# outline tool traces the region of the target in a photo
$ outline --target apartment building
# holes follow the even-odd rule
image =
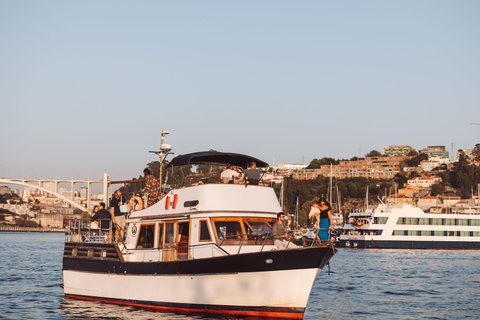
[[[415,151],[415,149],[407,145],[403,145],[397,146],[393,145],[386,148],[384,148],[384,155],[387,156],[407,156],[411,151]]]
[[[36,222],[43,227],[63,228],[63,215],[59,213],[38,213],[36,216]]]
[[[422,154],[427,154],[429,158],[432,157],[447,158],[448,160],[449,156],[449,152],[447,150],[446,152],[445,146],[429,146],[426,148],[424,148],[418,152]]]
[[[324,165],[319,169],[304,169],[293,172],[292,178],[300,180],[310,180],[314,179],[319,175],[329,177],[331,172],[333,177],[341,179],[353,177],[361,177],[381,179],[391,179],[398,173],[401,171],[400,165],[402,161],[408,160],[412,158],[411,156],[389,156],[385,157],[364,157],[351,161],[340,161],[340,164],[336,165]]]

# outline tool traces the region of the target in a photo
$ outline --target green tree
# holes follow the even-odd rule
[[[339,164],[339,160],[327,157],[325,157],[321,159],[313,159],[307,167],[306,169],[318,169],[323,165],[331,165],[329,164],[335,165]]]
[[[480,161],[480,144],[476,144],[472,151],[473,160],[476,161]]]
[[[367,155],[366,153],[366,157],[381,157],[382,155],[379,151],[375,150],[370,151]]]
[[[19,218],[15,219],[15,225],[23,227],[37,227],[38,225],[35,221],[31,220],[27,220],[22,218]]]
[[[443,183],[438,183],[433,185],[432,184],[430,192],[431,196],[435,196],[444,194],[445,190],[445,187],[441,184]]]

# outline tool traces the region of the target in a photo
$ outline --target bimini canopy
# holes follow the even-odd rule
[[[177,156],[171,160],[167,167],[175,166],[188,165],[211,164],[224,165],[229,162],[232,165],[246,169],[251,161],[255,161],[257,167],[262,168],[268,167],[267,163],[263,161],[253,157],[241,154],[231,153],[218,152],[214,151],[206,151],[202,152],[199,152],[182,155]]]

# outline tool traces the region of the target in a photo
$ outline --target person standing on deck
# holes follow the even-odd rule
[[[321,198],[319,202],[320,215],[319,213],[320,221],[318,235],[321,241],[321,243],[326,243],[328,240],[329,233],[329,229],[333,229],[333,223],[332,216],[331,207],[329,203],[325,198]]]
[[[145,187],[142,191],[146,191],[147,193],[147,207],[149,207],[158,202],[159,198],[159,192],[161,188],[161,186],[157,179],[153,176],[150,170],[151,169],[145,168],[143,172],[145,177],[146,182],[146,186]]]
[[[126,221],[124,213],[121,212],[120,207],[123,203],[122,198],[122,193],[118,188],[114,193],[110,202],[110,210],[113,223],[116,227],[115,232],[115,241],[123,241],[125,226],[126,228]]]

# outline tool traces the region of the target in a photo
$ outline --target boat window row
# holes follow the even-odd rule
[[[434,225],[467,226],[480,226],[480,219],[463,219],[429,218],[414,218],[400,217],[397,221],[397,225]]]
[[[245,244],[258,244],[257,241],[269,240],[273,239],[272,229],[275,219],[255,218],[212,218],[199,221],[198,242],[211,242],[215,239],[223,244],[233,244],[241,242]],[[141,224],[138,233],[136,247],[138,249],[168,248],[176,245],[179,247],[188,247],[190,228],[190,221],[171,221],[173,222],[151,223]],[[154,230],[157,224],[157,232]],[[213,228],[208,227],[213,225]]]
[[[388,219],[388,217],[374,217],[374,224],[386,224],[386,223]]]
[[[430,230],[394,230],[392,234],[394,236],[445,236],[468,237],[480,237],[480,231],[448,231],[438,230],[434,231]]]

